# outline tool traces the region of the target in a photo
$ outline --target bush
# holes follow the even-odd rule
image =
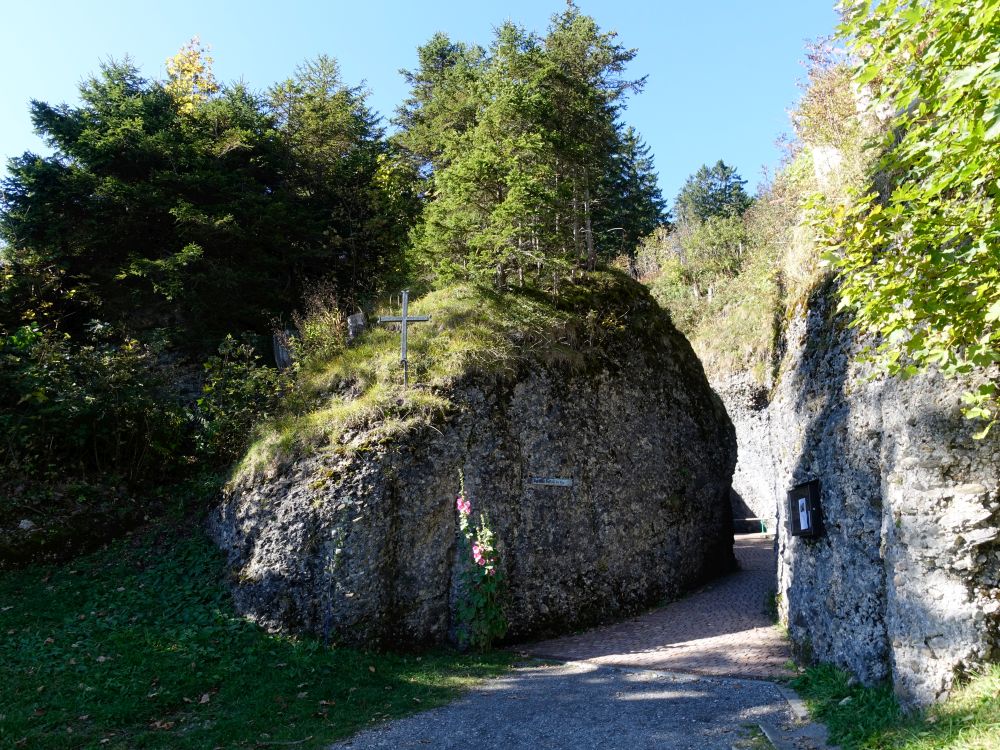
[[[187,428],[185,413],[175,391],[170,390],[162,368],[153,367],[158,357],[155,348],[119,335],[99,323],[93,323],[82,341],[75,341],[64,333],[26,325],[0,338],[0,399],[6,406],[0,414],[0,431],[5,437],[0,458],[0,476],[41,478],[100,477],[103,481],[120,479],[132,484],[168,474],[175,468],[185,440]]]
[[[335,286],[330,282],[319,282],[308,287],[303,298],[303,311],[293,314],[293,321],[298,333],[296,337],[288,342],[298,361],[302,363],[326,363],[344,351],[347,341],[347,317],[343,311]]]
[[[252,345],[246,341],[239,341],[228,335],[219,347],[218,355],[210,358],[204,363],[205,379],[201,396],[197,401],[199,421],[196,443],[199,452],[211,461],[229,463],[241,457],[250,444],[256,425],[272,414],[282,393],[283,378],[277,370],[264,365]]]

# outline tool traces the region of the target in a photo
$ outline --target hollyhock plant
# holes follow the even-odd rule
[[[468,563],[462,571],[463,589],[458,605],[459,625],[458,636],[461,643],[471,645],[482,650],[488,650],[495,639],[503,637],[508,627],[501,603],[506,591],[503,577],[498,571],[498,559],[492,531],[485,513],[480,515],[478,525],[471,522],[472,507],[464,489],[464,477],[460,474],[461,491],[456,500],[456,507],[463,546],[469,552]]]

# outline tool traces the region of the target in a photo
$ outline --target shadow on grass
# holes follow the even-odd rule
[[[0,693],[0,746],[9,747],[56,748],[105,747],[233,748],[295,742],[297,747],[319,747],[377,721],[446,703],[477,679],[502,673],[510,663],[507,654],[463,655],[443,650],[419,655],[378,654],[323,646],[319,641],[271,635],[234,615],[224,583],[222,557],[203,534],[160,529],[133,535],[100,552],[59,567],[36,567],[6,574],[0,582],[0,657],[4,666],[3,689]]]

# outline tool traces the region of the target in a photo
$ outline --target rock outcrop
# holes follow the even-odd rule
[[[976,427],[960,415],[960,395],[970,385],[929,372],[904,380],[876,377],[860,355],[865,342],[834,313],[834,289],[828,284],[814,293],[806,309],[792,318],[786,331],[786,348],[776,384],[755,408],[741,396],[746,387],[720,388],[741,439],[741,465],[752,452],[754,465],[737,469],[734,489],[757,503],[761,513],[778,512],[779,600],[791,637],[803,657],[838,664],[869,685],[890,677],[904,706],[925,705],[945,697],[957,673],[980,662],[1000,659],[1000,434],[978,441],[971,438]],[[790,536],[785,492],[790,486],[813,479],[819,479],[826,535],[814,540]]]
[[[505,608],[512,638],[557,633],[630,613],[686,590],[734,565],[729,497],[736,448],[732,426],[688,343],[664,318],[661,325],[614,351],[590,352],[581,368],[539,360],[524,364],[515,375],[469,375],[443,388],[452,408],[434,423],[410,430],[388,442],[377,438],[378,424],[343,436],[337,444],[306,454],[271,472],[240,478],[228,489],[212,526],[235,571],[235,598],[239,609],[267,627],[311,632],[343,642],[397,647],[445,642],[453,633],[459,573],[467,561],[459,558],[456,499],[461,471],[474,514],[487,513],[496,534],[500,565],[510,586]],[[536,477],[571,478],[572,488],[534,484]],[[646,295],[638,304],[656,306]]]

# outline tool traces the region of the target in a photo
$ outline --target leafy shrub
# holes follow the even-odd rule
[[[293,321],[297,330],[297,336],[288,342],[300,362],[309,363],[324,363],[339,355],[346,348],[347,336],[347,317],[343,311],[338,293],[331,281],[315,283],[306,289],[303,299],[303,309],[293,314]]]
[[[132,484],[170,473],[182,451],[187,425],[182,404],[168,386],[163,367],[154,367],[158,354],[153,347],[117,334],[100,323],[93,323],[81,342],[65,334],[36,326],[24,326],[0,338],[0,399],[6,406],[0,414],[0,430],[5,438],[0,456],[0,473],[10,476],[89,477],[118,477]]]
[[[1000,110],[1000,57],[995,40],[1000,7],[990,0],[961,3],[910,2],[849,4],[842,32],[859,56],[855,82],[869,85],[876,103],[895,114],[893,131],[886,134],[879,171],[892,185],[868,190],[858,200],[817,206],[813,223],[841,277],[842,306],[854,311],[859,326],[881,337],[876,350],[890,373],[905,376],[933,366],[949,376],[986,373],[1000,361]],[[966,395],[966,416],[982,420],[981,438],[1000,420],[1000,386],[995,377]]]
[[[201,397],[197,401],[199,420],[196,442],[199,452],[210,460],[226,463],[239,459],[250,444],[255,426],[273,413],[282,394],[282,377],[278,371],[263,364],[261,358],[250,343],[227,336],[220,346],[217,355],[209,358],[204,364],[205,376]]]

